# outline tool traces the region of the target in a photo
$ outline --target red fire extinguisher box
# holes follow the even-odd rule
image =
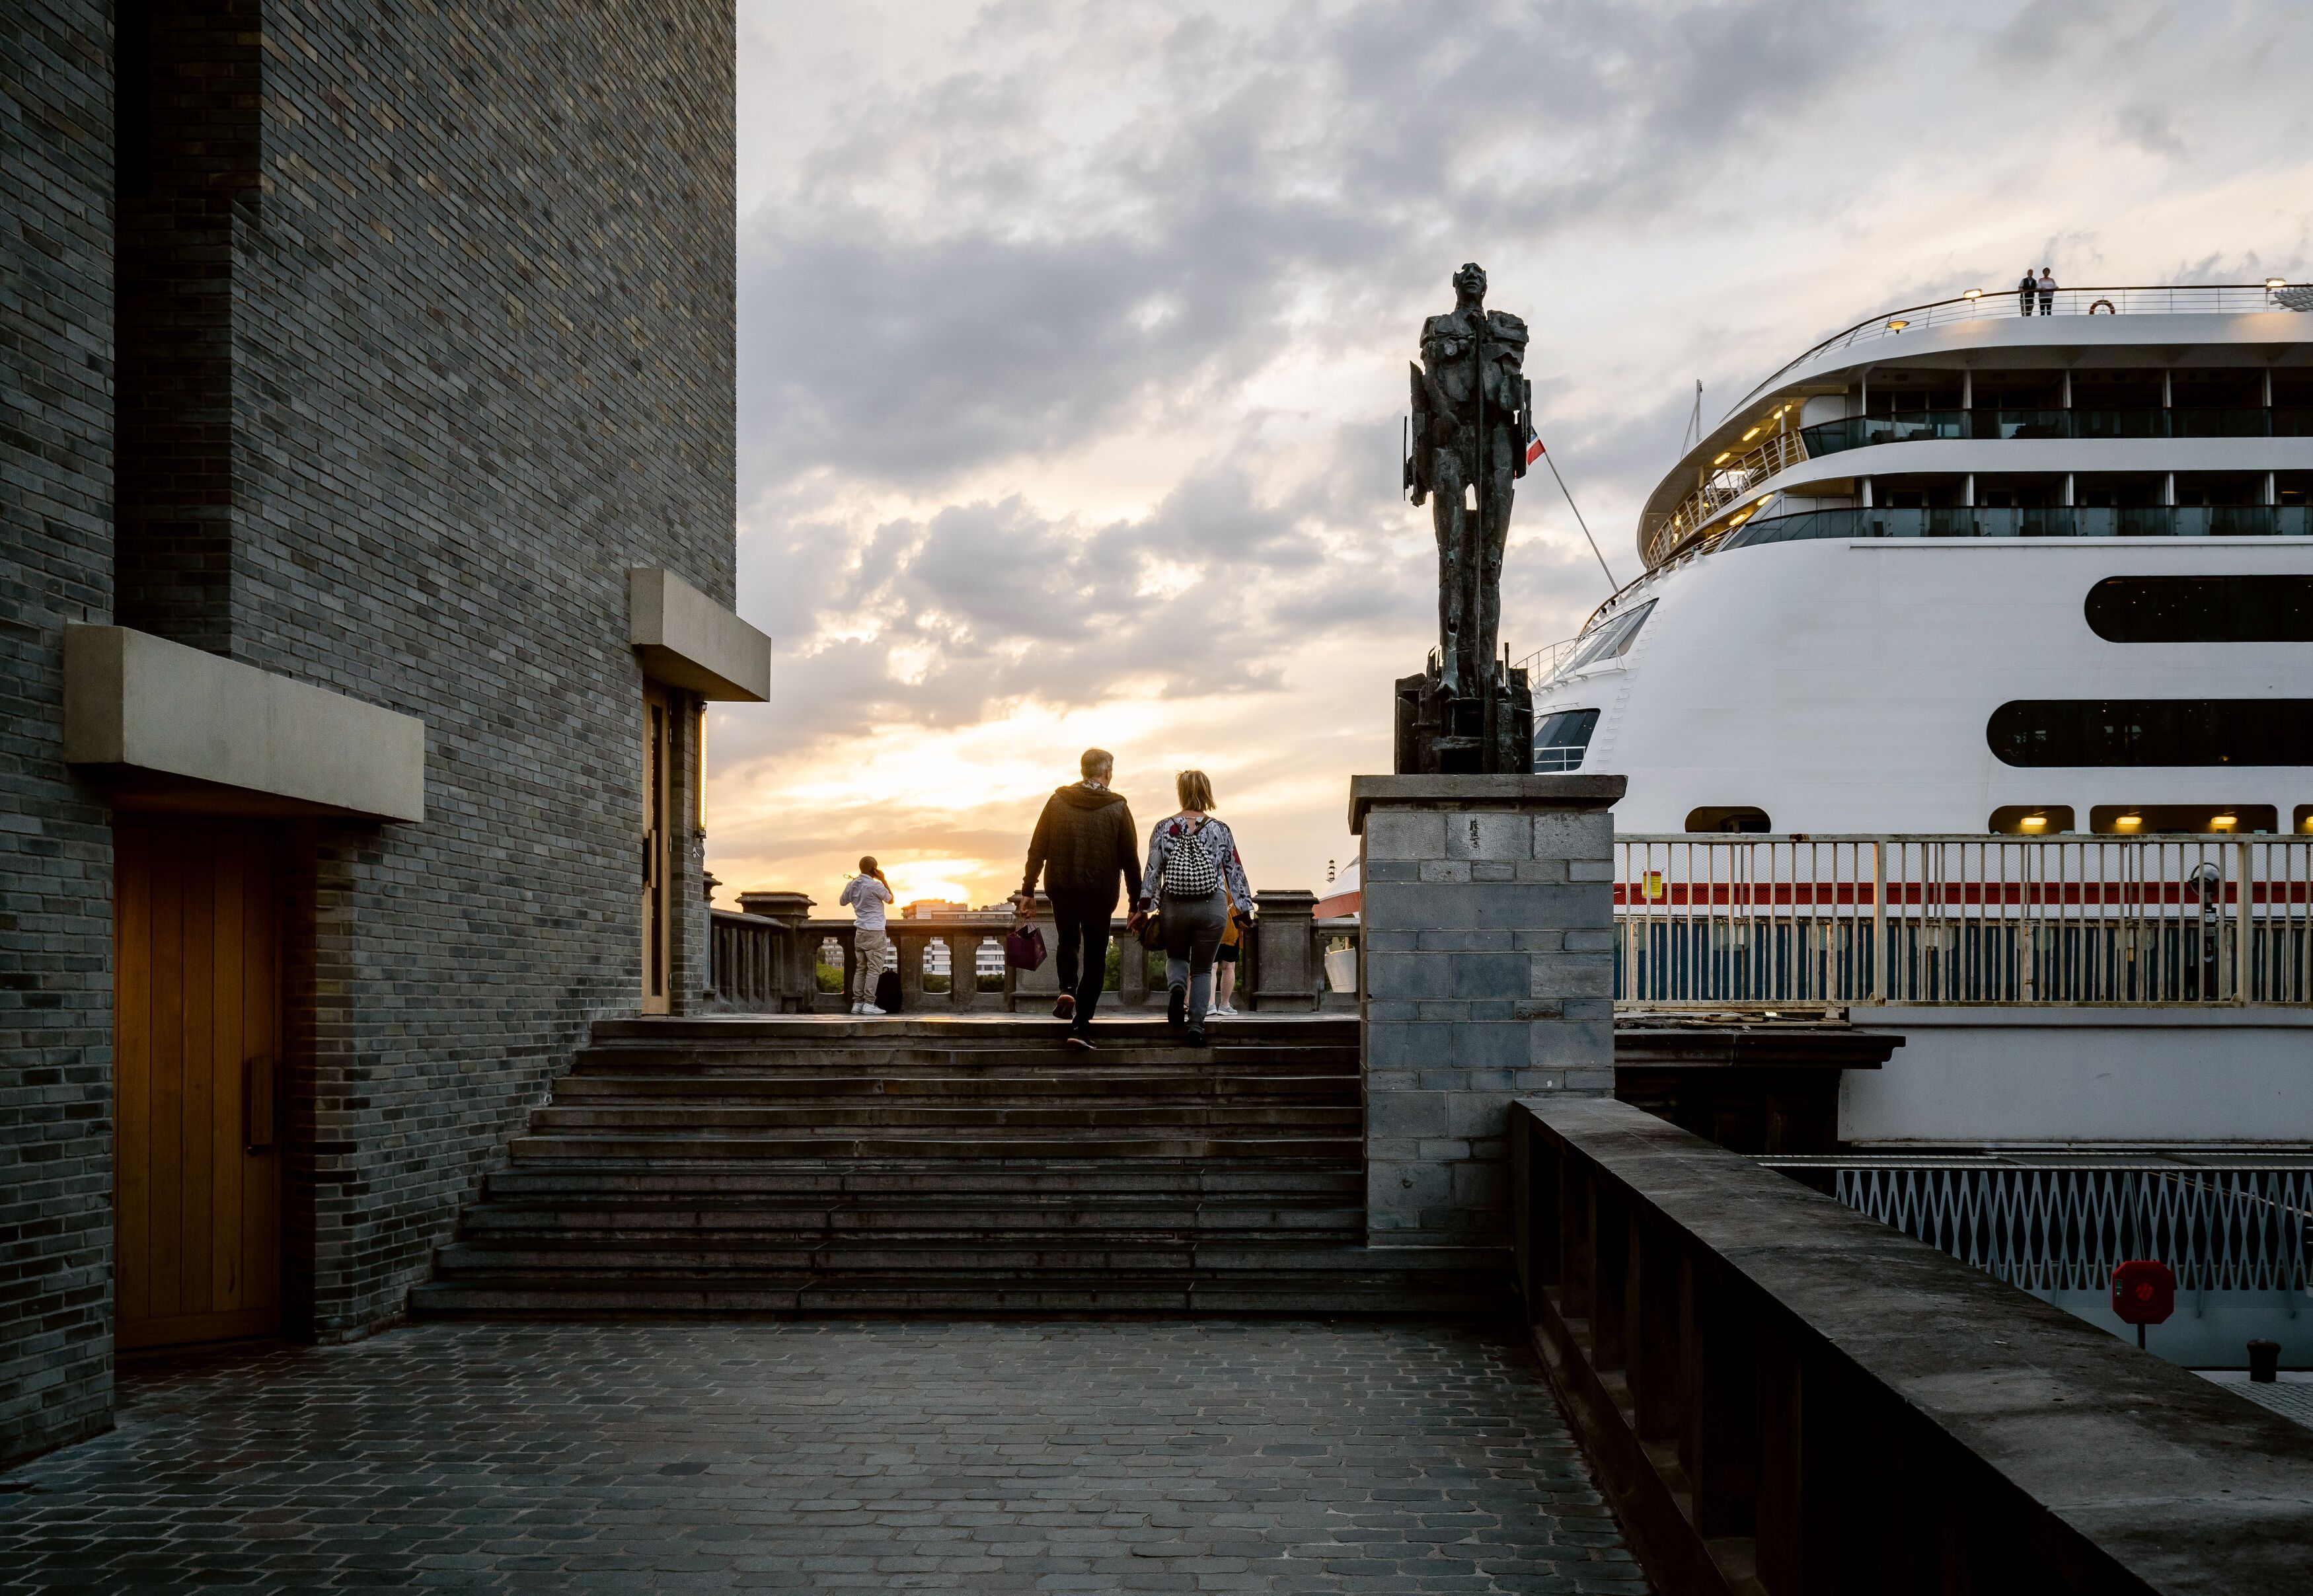
[[[2130,1260],[2116,1265],[2111,1278],[2112,1306],[2115,1316],[2124,1323],[2137,1326],[2156,1325],[2165,1322],[2175,1311],[2176,1279],[2168,1265],[2158,1260]]]

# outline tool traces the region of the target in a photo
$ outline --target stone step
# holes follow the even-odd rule
[[[644,1132],[518,1135],[510,1143],[511,1157],[521,1162],[593,1160],[934,1159],[945,1155],[975,1160],[1105,1157],[1128,1160],[1303,1159],[1320,1163],[1347,1164],[1362,1157],[1363,1138],[1261,1134],[1095,1132],[1039,1135],[1030,1132],[998,1133],[972,1126],[945,1136],[927,1130],[845,1134]]]
[[[1053,1106],[1035,1101],[921,1104],[904,1100],[751,1103],[710,1100],[673,1103],[624,1099],[612,1103],[565,1105],[558,1092],[554,1106],[534,1111],[531,1125],[534,1134],[624,1132],[819,1130],[829,1134],[853,1129],[961,1134],[980,1130],[1057,1135],[1080,1132],[1094,1135],[1204,1132],[1335,1137],[1356,1134],[1362,1121],[1357,1106],[1169,1103],[1097,1106],[1087,1103]]]
[[[1418,1315],[1427,1318],[1497,1318],[1513,1309],[1506,1270],[1497,1269],[1420,1276],[1356,1273],[1262,1280],[1216,1279],[1200,1273],[1153,1281],[1104,1274],[1081,1278],[1044,1277],[1023,1285],[917,1278],[823,1280],[807,1274],[627,1288],[582,1282],[434,1281],[412,1289],[411,1309],[423,1318],[581,1319],[679,1316],[838,1317],[890,1314],[944,1318],[1095,1314],[1265,1316],[1317,1318],[1365,1315]]]
[[[1227,1200],[1251,1195],[1288,1200],[1363,1203],[1365,1176],[1359,1165],[1267,1164],[1250,1159],[1208,1166],[1169,1161],[945,1160],[828,1161],[797,1166],[686,1160],[657,1162],[602,1160],[517,1165],[489,1174],[485,1195],[493,1202],[586,1195],[673,1200],[703,1194],[767,1202],[809,1195],[914,1202],[1011,1198],[1063,1202],[1130,1199]]]
[[[546,1204],[485,1204],[465,1212],[462,1229],[465,1239],[499,1241],[526,1238],[628,1246],[644,1239],[737,1239],[847,1237],[875,1241],[953,1236],[1007,1237],[1266,1236],[1324,1232],[1362,1236],[1363,1208],[1314,1204],[1299,1207],[1266,1203],[1154,1205],[1140,1202],[1071,1201],[1005,1207],[958,1204],[876,1206],[793,1204],[778,1207],[751,1200],[703,1206],[695,1197],[678,1204],[651,1204],[623,1201],[582,1204],[565,1198]]]
[[[1050,1039],[973,1048],[894,1048],[891,1045],[856,1045],[855,1049],[799,1045],[797,1049],[752,1042],[678,1046],[673,1043],[592,1043],[574,1059],[574,1071],[583,1076],[611,1071],[972,1071],[976,1069],[1043,1069],[1060,1073],[1193,1069],[1259,1076],[1262,1073],[1319,1073],[1323,1076],[1357,1076],[1357,1048],[1189,1048],[1175,1042],[1123,1045],[1102,1040],[1095,1053],[1075,1053],[1060,1045],[1068,1028],[1056,1023]]]
[[[567,1075],[556,1085],[557,1102],[645,1098],[665,1100],[707,1098],[829,1101],[887,1098],[939,1100],[1016,1098],[1047,1103],[1199,1100],[1356,1103],[1360,1096],[1355,1073],[1258,1075],[1169,1069],[1148,1071],[1049,1071],[993,1067],[966,1073],[914,1071],[648,1072],[629,1071]]]
[[[1042,1012],[963,1017],[929,1012],[876,1018],[842,1015],[662,1017],[599,1019],[593,1024],[590,1039],[596,1044],[678,1045],[881,1046],[916,1045],[968,1048],[1047,1042],[1059,1035],[1063,1023],[1050,1017],[1049,1001]],[[1359,1044],[1358,1018],[1348,1016],[1247,1016],[1208,1020],[1207,1036],[1215,1046],[1336,1046],[1354,1051]],[[1179,1046],[1179,1037],[1159,1011],[1143,1016],[1104,1018],[1095,1022],[1093,1039],[1103,1046],[1140,1044]]]

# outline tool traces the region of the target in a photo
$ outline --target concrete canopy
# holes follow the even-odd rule
[[[66,761],[105,772],[126,806],[252,815],[330,814],[412,823],[425,818],[426,724],[418,719],[131,629],[98,624],[66,628]]]
[[[714,701],[765,701],[769,697],[770,639],[669,571],[655,567],[629,569],[630,641],[641,658],[646,676]]]

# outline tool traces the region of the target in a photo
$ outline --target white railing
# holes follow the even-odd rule
[[[2062,315],[2101,314],[2247,313],[2282,310],[2305,311],[2313,302],[2304,288],[2273,284],[2094,287],[2056,289],[2047,313]],[[1826,339],[1785,364],[1759,384],[1733,409],[1739,410],[1768,390],[1788,372],[1826,353],[1860,343],[1896,337],[1922,329],[1960,322],[2017,318],[2022,314],[2018,287],[1980,290],[1957,297],[1881,313]],[[2041,313],[2036,293],[2032,313]]]
[[[2313,839],[2264,836],[2055,837],[1877,835],[1791,837],[1675,834],[1618,838],[1614,889],[1616,1001],[1626,1007],[1732,1009],[1874,1004],[2313,1004]]]
[[[1527,670],[1531,684],[1537,687],[1554,677],[1562,663],[1570,657],[1582,637],[1579,635],[1548,645],[1515,662],[1514,667]]]
[[[1672,512],[1657,519],[1648,533],[1645,557],[1650,566],[1658,564],[1722,508],[1782,470],[1805,461],[1807,455],[1798,430],[1778,431],[1738,454],[1732,450],[1723,452],[1702,470],[1696,489]]]

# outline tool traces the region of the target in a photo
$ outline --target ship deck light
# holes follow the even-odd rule
[[[2288,286],[2286,279],[2279,278],[2268,278],[2264,284],[2269,291]]]
[[[1971,302],[1981,298],[1983,291],[1979,288],[1971,288],[1964,292],[1962,297]]]
[[[1909,326],[1908,321],[1901,318],[1891,318],[1886,324],[1889,331],[1895,332],[1899,332]]]

